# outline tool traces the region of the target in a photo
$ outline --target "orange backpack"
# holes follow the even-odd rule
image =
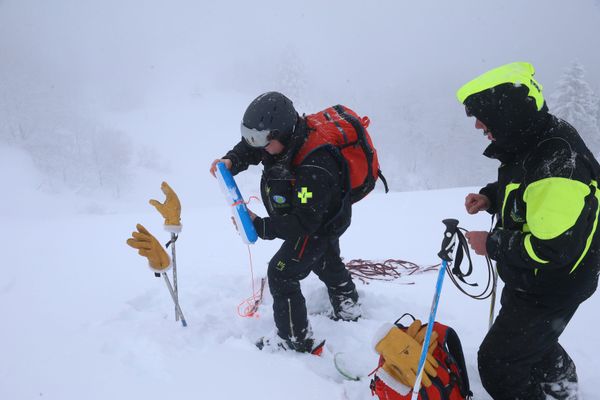
[[[313,151],[324,146],[334,146],[345,160],[348,167],[351,191],[350,196],[351,202],[354,203],[360,200],[373,190],[376,181],[379,177],[384,183],[386,194],[389,190],[386,181],[379,168],[378,156],[367,129],[370,122],[368,117],[359,117],[353,110],[341,105],[337,105],[305,117],[309,130],[308,138],[293,159],[293,165],[298,166]]]

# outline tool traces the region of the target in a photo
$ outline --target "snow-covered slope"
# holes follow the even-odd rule
[[[236,306],[252,293],[248,253],[230,223],[227,206],[192,204],[182,196],[184,229],[177,244],[181,305],[190,325],[186,328],[175,322],[172,302],[162,279],[155,278],[143,259],[124,243],[137,222],[141,222],[162,241],[169,240],[159,215],[148,204],[140,204],[141,212],[97,215],[49,214],[44,218],[2,210],[2,273],[0,279],[0,400],[41,399],[65,400],[96,399],[371,399],[368,381],[346,382],[335,371],[332,360],[334,352],[350,353],[355,369],[366,375],[377,365],[377,355],[372,349],[372,336],[381,324],[392,322],[406,311],[427,320],[437,274],[431,272],[387,282],[358,283],[365,317],[355,323],[332,321],[320,314],[329,307],[325,287],[312,275],[302,283],[315,336],[328,339],[326,351],[322,358],[286,352],[273,354],[259,351],[253,343],[260,336],[274,334],[270,294],[266,296],[258,318],[239,318]],[[425,265],[436,264],[444,218],[455,217],[468,229],[489,229],[489,219],[486,215],[466,216],[462,205],[469,188],[383,195],[377,192],[355,206],[353,224],[342,240],[342,252],[345,259],[359,258],[374,259],[399,258]],[[475,301],[464,296],[446,280],[438,312],[438,319],[454,327],[462,339],[475,399],[489,399],[480,383],[476,365],[476,351],[487,329],[489,301]],[[577,365],[584,400],[600,399],[594,387],[600,365],[594,346],[600,296],[596,294],[580,308],[561,339]],[[255,278],[265,274],[267,261],[280,242],[260,242],[252,247]],[[216,183],[203,189],[210,196],[221,196]],[[485,266],[483,258],[476,257],[476,266],[480,273]],[[258,206],[250,206],[260,214],[265,212]]]

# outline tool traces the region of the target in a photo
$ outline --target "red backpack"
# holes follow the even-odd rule
[[[472,398],[468,377],[460,340],[456,332],[451,328],[436,321],[432,329],[438,333],[438,343],[433,352],[433,356],[438,362],[437,377],[431,378],[432,384],[428,389],[423,385],[420,390],[418,400],[463,400]],[[378,367],[372,380],[370,386],[373,395],[377,395],[380,400],[410,400],[412,395],[412,388],[408,388],[400,383],[383,371],[384,360],[380,356]],[[398,319],[395,324],[401,329],[406,331],[407,327],[400,324]]]
[[[308,138],[293,159],[293,165],[298,166],[313,151],[324,146],[334,146],[345,160],[348,166],[351,191],[350,198],[353,204],[360,200],[373,190],[378,177],[384,183],[386,194],[388,190],[387,183],[379,168],[378,156],[367,129],[370,122],[368,117],[359,117],[353,110],[341,105],[337,105],[305,117],[309,130]]]

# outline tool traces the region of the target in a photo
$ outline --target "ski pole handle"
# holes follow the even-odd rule
[[[458,225],[459,221],[455,219],[445,219],[441,222],[446,226],[446,230],[445,230],[440,252],[438,252],[438,256],[443,260],[450,262],[452,259],[451,255],[452,255],[456,241],[456,233],[458,229]]]

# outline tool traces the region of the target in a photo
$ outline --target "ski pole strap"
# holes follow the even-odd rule
[[[463,229],[458,226],[459,221],[455,219],[446,219],[442,221],[446,227],[440,251],[438,255],[441,259],[449,263],[453,261],[451,273],[457,277],[462,282],[470,286],[477,286],[477,284],[471,284],[466,282],[464,278],[470,276],[473,270],[468,243],[461,230]],[[464,272],[459,268],[465,255],[468,260],[468,268],[466,272]],[[456,253],[455,260],[452,259],[452,254],[458,241],[458,247]]]
[[[454,285],[463,293],[472,298],[479,300],[488,299],[495,291],[495,287],[497,278],[494,272],[494,269],[489,257],[486,257],[488,274],[488,279],[486,285],[482,285],[483,288],[481,293],[473,294],[466,290],[464,288],[459,281],[468,286],[475,287],[479,287],[479,284],[466,282],[465,278],[471,275],[473,271],[473,265],[470,253],[468,242],[463,233],[468,231],[458,226],[458,220],[454,219],[446,219],[442,221],[446,227],[442,244],[441,249],[438,255],[443,261],[443,267],[447,272]],[[462,262],[465,257],[468,261],[468,266],[465,272],[460,267]],[[455,256],[453,261],[453,257],[454,246],[458,243]]]
[[[169,248],[170,245],[175,243],[176,242],[178,238],[178,234],[173,234],[172,233],[171,238],[165,245],[166,248]]]
[[[455,262],[453,264],[452,273],[462,282],[470,286],[478,286],[477,283],[473,283],[473,284],[466,282],[464,278],[470,276],[473,271],[473,267],[469,249],[467,240],[461,230],[462,228],[458,227],[456,231],[456,235],[459,245],[457,249]],[[464,272],[459,268],[462,262],[465,255],[468,261],[468,268],[466,272]]]

